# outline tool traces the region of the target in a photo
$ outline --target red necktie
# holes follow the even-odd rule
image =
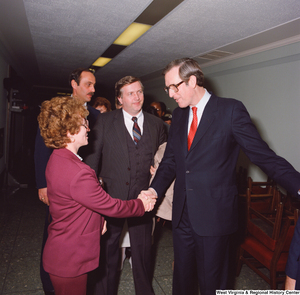
[[[197,107],[192,107],[193,115],[193,119],[191,124],[190,129],[188,136],[188,150],[190,150],[191,145],[193,141],[195,134],[197,130]]]

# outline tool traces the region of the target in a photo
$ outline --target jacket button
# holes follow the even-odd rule
[[[191,172],[188,170],[187,169],[186,174],[189,174]]]
[[[132,170],[130,169],[132,168],[128,167],[128,171]]]
[[[129,185],[129,182],[126,182],[126,185]]]

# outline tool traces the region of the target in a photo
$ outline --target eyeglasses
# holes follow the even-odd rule
[[[89,125],[89,121],[87,120],[85,120],[85,124],[81,124],[80,126],[82,126],[86,128],[88,130],[90,130]]]
[[[178,87],[185,81],[182,81],[176,84],[172,84],[167,87],[168,86],[164,87],[165,92],[168,94],[169,94],[169,91],[170,89],[176,93],[179,91]]]

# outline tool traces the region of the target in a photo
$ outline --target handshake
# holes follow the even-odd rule
[[[147,212],[152,211],[156,203],[157,195],[154,189],[150,188],[147,190],[141,191],[140,195],[139,193],[138,199],[142,200],[144,207],[145,211]]]

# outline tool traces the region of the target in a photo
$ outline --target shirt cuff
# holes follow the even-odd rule
[[[156,198],[158,195],[155,189],[151,187],[149,187],[149,189],[155,196],[156,194]]]

